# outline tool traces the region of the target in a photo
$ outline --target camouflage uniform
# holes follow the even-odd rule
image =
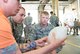
[[[74,34],[78,35],[78,33],[79,25],[77,20],[75,20],[74,23],[74,28],[73,26],[74,31],[73,35],[76,35]]]
[[[32,21],[32,17],[28,16],[24,19],[24,24],[27,25],[31,25]]]
[[[29,25],[27,25],[24,29],[24,31],[26,42],[30,41],[30,38],[29,37],[32,31],[32,25],[27,26]]]
[[[45,27],[41,27],[40,24],[37,24],[33,26],[32,32],[29,37],[30,39],[30,40],[34,41],[32,40],[36,40],[46,36],[48,36],[48,34],[53,27],[54,29],[54,26],[50,25],[52,24],[49,24]]]
[[[50,23],[56,27],[57,26],[59,26],[59,20],[57,16],[53,15],[50,17]]]
[[[27,16],[24,20],[24,23],[26,26],[24,29],[26,41],[29,41],[29,38],[28,37],[31,32],[32,28],[31,30],[32,26],[31,24],[32,22],[32,17],[31,16]]]
[[[21,38],[23,30],[23,23],[19,24],[17,24],[12,20],[14,19],[10,18],[9,19],[11,23],[13,35],[17,42],[17,43],[21,43],[21,39],[23,38]]]
[[[43,37],[48,36],[49,33],[52,28],[53,30],[54,26],[51,24],[49,24],[45,27],[41,27],[40,24],[35,25],[33,26],[32,35],[31,33],[29,37],[31,41],[37,40]],[[60,47],[56,49],[57,54],[60,50],[61,52],[62,46],[60,46]]]

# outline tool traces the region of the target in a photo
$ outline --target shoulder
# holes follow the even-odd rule
[[[54,24],[53,26],[52,24],[48,23],[48,27],[50,28],[54,28]]]
[[[50,16],[50,18],[53,18],[53,16]]]
[[[39,28],[39,24],[36,24],[31,27],[34,29],[35,29]]]

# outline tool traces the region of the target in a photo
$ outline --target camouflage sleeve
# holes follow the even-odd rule
[[[59,26],[59,19],[60,18],[56,17],[56,26]]]
[[[50,23],[52,23],[53,22],[52,15],[50,18]]]
[[[26,17],[23,22],[26,26]]]
[[[30,51],[36,49],[36,45],[37,47],[36,42],[32,41],[34,42],[32,42],[28,44],[27,45],[25,49],[24,48],[20,49],[22,53],[24,53],[28,51]]]
[[[29,36],[30,40],[32,41],[36,40],[36,30],[34,29],[36,29],[34,25],[32,28],[32,30]]]

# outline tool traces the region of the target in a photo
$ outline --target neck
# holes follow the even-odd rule
[[[7,17],[8,17],[8,15],[5,9],[1,8],[0,7],[1,12]]]
[[[7,17],[9,17],[7,13],[5,15],[5,13],[3,14]]]
[[[47,27],[48,24],[44,24],[40,23],[41,27]]]

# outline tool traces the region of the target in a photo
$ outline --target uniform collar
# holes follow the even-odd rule
[[[44,27],[43,28],[48,26],[48,22],[46,26],[45,24],[45,26],[40,23],[39,22],[40,27]]]

